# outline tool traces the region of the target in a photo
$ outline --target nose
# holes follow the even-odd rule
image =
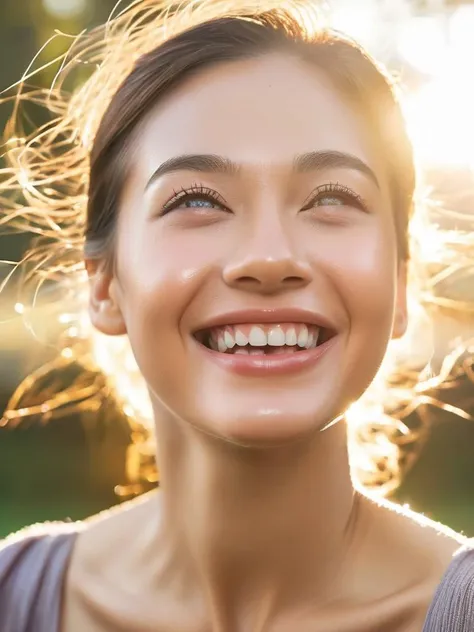
[[[252,231],[251,237],[247,234],[241,249],[224,267],[223,276],[225,281],[229,286],[249,292],[269,295],[303,287],[309,284],[312,279],[312,269],[299,248],[295,246],[296,239],[292,239],[289,233],[281,223],[274,221],[270,227],[267,223],[263,223]]]

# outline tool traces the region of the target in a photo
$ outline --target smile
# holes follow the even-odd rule
[[[305,369],[315,364],[333,344],[336,335],[334,331],[319,326],[313,323],[293,322],[246,323],[239,324],[221,324],[197,331],[194,336],[202,350],[206,352],[208,357],[216,362],[223,368],[242,375],[262,376],[272,374],[286,374]]]
[[[200,342],[210,349],[222,353],[240,355],[270,355],[296,353],[305,350],[316,348],[319,340],[323,333],[320,327],[310,324],[296,323],[270,324],[239,324],[214,327],[201,333]]]

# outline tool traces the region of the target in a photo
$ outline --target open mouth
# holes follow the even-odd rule
[[[327,329],[312,324],[298,323],[290,323],[278,324],[272,323],[270,324],[238,324],[213,327],[196,332],[194,336],[198,342],[213,351],[224,354],[259,355],[293,354],[311,350],[322,345],[333,337],[334,333]]]

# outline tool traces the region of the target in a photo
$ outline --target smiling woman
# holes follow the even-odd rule
[[[392,85],[380,68],[355,43],[319,27],[310,1],[184,2],[176,13],[162,11],[162,3],[143,0],[118,20],[124,31],[108,25],[104,63],[71,101],[63,116],[36,137],[45,187],[28,179],[28,147],[16,138],[9,156],[26,202],[11,213],[34,219],[43,208],[55,239],[60,225],[65,263],[76,273],[84,258],[89,287],[89,315],[95,331],[110,337],[127,337],[149,394],[160,469],[160,490],[79,525],[49,527],[8,539],[0,553],[0,618],[2,632],[71,632],[87,630],[240,630],[450,632],[471,630],[474,614],[468,608],[474,571],[473,554],[458,535],[423,518],[369,498],[351,477],[345,412],[362,397],[381,367],[389,342],[404,335],[407,325],[408,230],[415,183],[412,153]],[[58,170],[57,153],[64,145],[68,172]],[[99,97],[96,108],[90,108],[92,93]]]

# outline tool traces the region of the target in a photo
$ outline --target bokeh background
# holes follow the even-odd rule
[[[451,210],[448,219],[457,230],[474,231],[474,2],[431,0],[337,0],[320,4],[337,28],[354,36],[398,75],[407,95],[406,113],[427,188],[440,205]],[[115,488],[126,481],[125,458],[131,435],[126,423],[100,408],[89,415],[72,414],[46,422],[40,416],[11,427],[0,428],[0,536],[37,521],[80,519],[120,501]],[[474,537],[474,421],[431,407],[421,411],[430,418],[431,432],[418,460],[405,477],[393,499]],[[104,22],[116,5],[116,0],[0,0],[0,91],[9,88],[24,75],[33,59],[35,70],[61,55],[80,31]],[[4,410],[16,387],[30,372],[55,358],[57,349],[50,339],[38,339],[25,325],[16,293],[17,283],[14,277],[0,292],[0,413]],[[461,334],[467,338],[474,323],[474,315],[466,313],[461,320],[446,318],[437,323],[438,352],[448,352],[453,340]],[[18,261],[28,246],[28,236],[3,234],[0,226],[0,261]],[[474,384],[465,378],[449,397],[451,403],[474,415]],[[46,87],[52,82],[59,66],[53,64],[27,82]],[[30,126],[41,125],[43,113],[31,105],[28,112]],[[13,107],[5,102],[0,105],[0,125],[3,130]],[[0,264],[0,284],[7,278],[12,266],[7,263]],[[472,278],[462,280],[468,293],[474,286]],[[118,7],[125,8],[129,2],[123,0]]]

